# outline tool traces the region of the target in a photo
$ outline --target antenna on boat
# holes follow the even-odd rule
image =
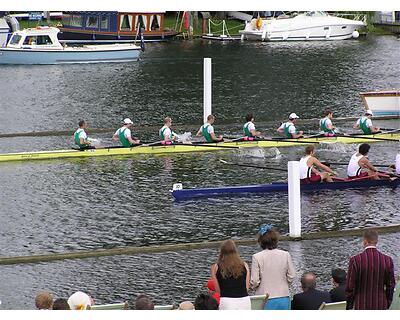
[[[212,65],[211,58],[204,58],[203,77],[203,123],[207,123],[207,117],[212,114]]]

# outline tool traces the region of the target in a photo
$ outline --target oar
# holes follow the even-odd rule
[[[380,130],[387,131],[383,133],[388,133],[400,131],[400,128],[396,129],[390,128],[380,128]]]
[[[390,139],[382,138],[370,137],[366,137],[362,135],[353,135],[341,134],[336,136],[349,138],[356,139],[362,139],[369,140],[384,141],[395,142],[399,140],[397,139]]]
[[[327,162],[320,162],[326,165],[335,165],[342,166],[340,165],[347,166],[348,164],[349,163],[335,162],[329,162],[325,161]],[[383,167],[387,168],[391,166],[392,165],[380,164],[374,164],[375,167]]]
[[[393,173],[381,171],[378,171],[378,173],[384,174],[389,176],[392,177],[400,178],[400,175]]]
[[[199,147],[205,147],[218,148],[235,149],[239,149],[242,147],[236,146],[226,146],[214,144],[215,145],[210,145],[206,143],[204,144],[191,144],[183,143],[179,143],[174,145],[185,146],[189,146],[194,147],[192,146]],[[217,141],[216,143],[218,143]]]
[[[281,142],[287,142],[305,144],[318,144],[322,141],[302,141],[299,139],[305,139],[303,138],[296,138],[298,139],[290,138],[261,138],[263,139],[253,140],[256,141],[264,141]]]
[[[244,167],[248,167],[261,169],[274,170],[278,171],[287,172],[287,170],[285,169],[279,168],[267,167],[263,166],[259,166],[248,164],[231,163],[221,159],[219,159],[220,162],[228,165]]]

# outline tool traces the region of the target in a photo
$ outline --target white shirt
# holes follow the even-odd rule
[[[347,175],[350,177],[354,177],[359,175],[362,169],[359,164],[359,160],[365,156],[361,155],[357,156],[358,153],[354,153],[356,154],[353,154],[350,160],[349,164],[347,168]]]
[[[332,121],[328,118],[327,117],[320,120],[320,127],[322,127],[322,122],[325,122],[325,126],[328,128],[330,126],[332,126]]]
[[[299,162],[300,175],[300,179],[310,178],[311,176],[311,167],[309,167],[307,163],[311,156],[309,154],[308,156],[302,157]]]
[[[396,173],[400,175],[400,153],[398,153],[396,157],[396,161],[395,165],[396,169]]]
[[[85,131],[85,130],[79,128],[79,129],[76,131],[81,130],[79,134],[79,138],[81,139],[82,137],[85,141],[87,139],[87,135]]]
[[[296,133],[296,129],[293,123],[291,122],[288,122],[284,123],[278,128],[284,130],[285,126],[289,126],[289,129],[288,130],[290,134],[294,134]]]
[[[208,123],[206,123],[202,126],[205,127],[208,125],[207,130],[208,133],[210,134],[214,133],[214,129],[212,125]]]
[[[255,126],[253,122],[249,121],[251,122],[247,122],[245,125],[246,128],[246,125],[248,129],[251,133],[254,129],[255,131]]]
[[[366,123],[367,127],[369,128],[373,126],[372,121],[371,119],[367,118]],[[361,119],[365,118],[366,117],[361,117],[361,118],[357,120],[356,125],[360,126],[360,123]]]
[[[131,138],[131,131],[130,129],[125,127],[122,127],[118,129],[115,133],[115,135],[119,136],[120,131],[124,129],[125,129],[124,134],[124,136],[128,139],[130,136]]]

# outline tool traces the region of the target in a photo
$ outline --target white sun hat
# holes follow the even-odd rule
[[[298,117],[296,113],[292,113],[289,115],[289,119],[298,119],[299,117],[299,115]]]
[[[69,297],[67,302],[70,307],[71,310],[86,310],[88,307],[92,305],[92,300],[90,296],[83,292],[79,291],[73,294]]]
[[[366,110],[365,114],[373,115],[373,112],[369,109],[367,110]]]
[[[133,123],[130,118],[125,118],[123,121],[123,122],[125,125],[128,124],[133,124]]]

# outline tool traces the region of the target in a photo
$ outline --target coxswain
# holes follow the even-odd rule
[[[353,128],[362,130],[365,135],[380,133],[381,132],[380,128],[373,126],[371,118],[372,118],[373,114],[371,110],[366,110],[365,115],[358,119],[356,123],[354,124]]]
[[[166,117],[164,120],[164,125],[159,131],[159,135],[163,143],[171,143],[177,139],[177,135],[176,133],[172,131],[171,127],[172,123],[172,121],[171,117]]]
[[[365,143],[360,145],[357,153],[353,154],[349,162],[347,169],[347,174],[350,179],[369,177],[369,178],[374,180],[379,179],[378,170],[372,165],[367,157],[367,155],[370,149],[370,145]]]
[[[91,145],[91,141],[89,139],[85,130],[87,129],[87,125],[85,121],[83,120],[82,120],[78,122],[79,128],[75,131],[74,136],[74,141],[76,145],[78,145],[81,150],[88,149],[94,149],[95,147]]]
[[[332,121],[333,117],[333,113],[330,109],[326,109],[323,114],[324,118],[319,121],[320,129],[324,132],[324,136],[331,137],[335,136],[337,132],[336,133],[336,128],[334,127]]]
[[[207,122],[203,125],[202,125],[196,134],[196,136],[202,136],[205,138],[206,142],[219,142],[223,141],[223,136],[221,135],[220,134],[217,138],[214,132],[214,129],[212,125],[215,121],[215,117],[212,115],[208,115],[207,120]]]
[[[123,147],[132,147],[132,146],[140,144],[140,140],[136,138],[132,138],[131,133],[130,127],[132,126],[133,122],[128,118],[127,118],[123,120],[123,126],[117,130],[113,136],[113,140],[120,141]]]
[[[243,127],[244,136],[247,138],[253,138],[253,139],[261,136],[261,132],[257,131],[256,130],[254,122],[254,117],[252,113],[250,113],[246,115],[246,122]]]
[[[282,123],[280,127],[276,130],[280,133],[284,134],[288,139],[294,138],[299,138],[303,137],[303,131],[297,131],[296,126],[295,128],[296,121],[299,117],[294,113],[289,114],[289,118],[288,122],[284,123]]]
[[[332,177],[336,175],[334,171],[330,168],[322,163],[316,158],[315,153],[315,149],[314,145],[310,145],[305,148],[305,155],[300,160],[299,166],[301,183],[310,183],[329,182],[333,182]],[[323,170],[323,172],[318,171],[318,169]]]

